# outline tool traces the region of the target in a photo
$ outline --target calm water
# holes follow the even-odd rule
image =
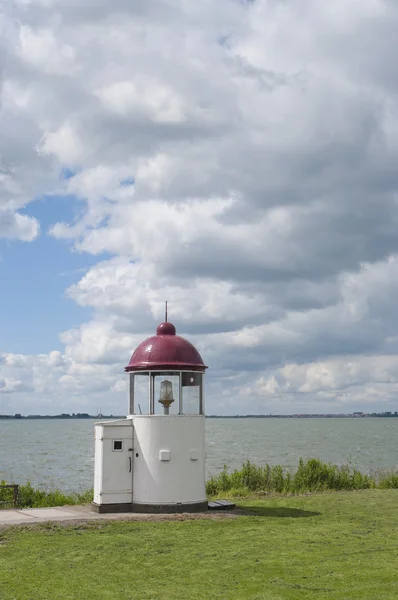
[[[208,474],[216,474],[226,464],[229,468],[238,467],[247,459],[259,464],[281,464],[287,467],[296,467],[300,455],[304,458],[315,457],[338,464],[348,462],[366,472],[376,469],[398,467],[398,419],[376,419],[208,419],[206,425]],[[0,478],[20,484],[29,480],[35,485],[60,488],[66,490],[82,490],[93,486],[93,420],[34,420],[14,421],[0,421]]]

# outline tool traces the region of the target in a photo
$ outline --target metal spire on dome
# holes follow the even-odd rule
[[[169,302],[165,301],[165,322],[168,322],[168,308],[167,310],[168,303]]]

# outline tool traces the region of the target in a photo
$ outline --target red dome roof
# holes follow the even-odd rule
[[[204,364],[200,354],[190,342],[181,337],[176,335],[176,328],[172,323],[164,322],[159,325],[155,336],[150,337],[140,344],[132,355],[130,362],[125,369],[126,372],[145,370],[167,369],[174,370],[187,370],[202,371],[207,368]]]

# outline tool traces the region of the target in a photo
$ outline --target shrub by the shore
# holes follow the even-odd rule
[[[244,463],[241,469],[230,472],[225,467],[219,475],[211,477],[206,484],[207,496],[212,497],[226,493],[230,497],[246,496],[252,493],[260,493],[295,494],[333,490],[357,490],[373,488],[389,489],[398,487],[398,472],[385,472],[381,471],[371,475],[364,474],[357,470],[346,465],[340,466],[323,462],[317,459],[310,459],[306,461],[300,458],[297,470],[293,473],[279,465],[273,466],[268,465],[258,466],[248,461]]]
[[[226,466],[220,474],[209,479],[206,484],[206,493],[209,498],[216,497],[221,495],[229,497],[246,497],[250,495],[264,493],[287,494],[298,494],[311,492],[349,490],[358,490],[374,488],[387,489],[398,489],[398,472],[381,471],[368,475],[348,466],[338,466],[315,459],[304,460],[300,458],[297,470],[293,472],[279,465],[273,466],[268,465],[258,466],[248,461],[243,464],[241,469],[228,472]],[[78,492],[66,493],[56,489],[50,490],[34,488],[31,484],[19,485],[19,508],[40,508],[56,506],[86,504],[90,503],[93,498],[93,490]],[[0,489],[0,508],[10,508],[12,504],[12,490]]]
[[[57,489],[48,490],[35,488],[29,483],[19,486],[18,505],[21,508],[41,508],[57,506],[74,505],[87,504],[91,502],[93,498],[93,490],[88,490],[80,493],[76,492],[68,493],[63,492]],[[8,509],[12,507],[13,492],[9,489],[0,489],[0,504],[0,508]],[[1,481],[0,485],[5,485],[7,482]]]

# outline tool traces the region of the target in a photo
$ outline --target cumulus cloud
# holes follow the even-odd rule
[[[0,210],[0,237],[10,239],[16,238],[25,241],[32,241],[39,235],[39,223],[35,218],[10,211]]]
[[[40,225],[20,210],[42,194],[56,194],[80,200],[84,207],[71,222],[54,222],[47,233],[78,251],[98,256],[98,263],[65,292],[77,303],[92,310],[92,320],[61,335],[64,353],[30,357],[23,368],[5,349],[7,381],[20,381],[20,368],[37,393],[47,388],[60,399],[84,393],[96,403],[98,394],[123,396],[122,368],[133,348],[162,318],[164,300],[169,299],[172,316],[181,331],[197,344],[213,372],[209,382],[214,411],[293,412],[305,403],[354,409],[366,402],[375,407],[394,402],[396,380],[380,381],[392,368],[398,339],[395,301],[397,266],[398,113],[395,67],[391,57],[397,55],[398,6],[388,0],[326,0],[241,2],[233,0],[190,2],[179,0],[112,1],[15,0],[2,22],[6,51],[1,70],[0,201],[0,236],[34,241]],[[64,180],[58,174],[67,167],[72,175]]]

